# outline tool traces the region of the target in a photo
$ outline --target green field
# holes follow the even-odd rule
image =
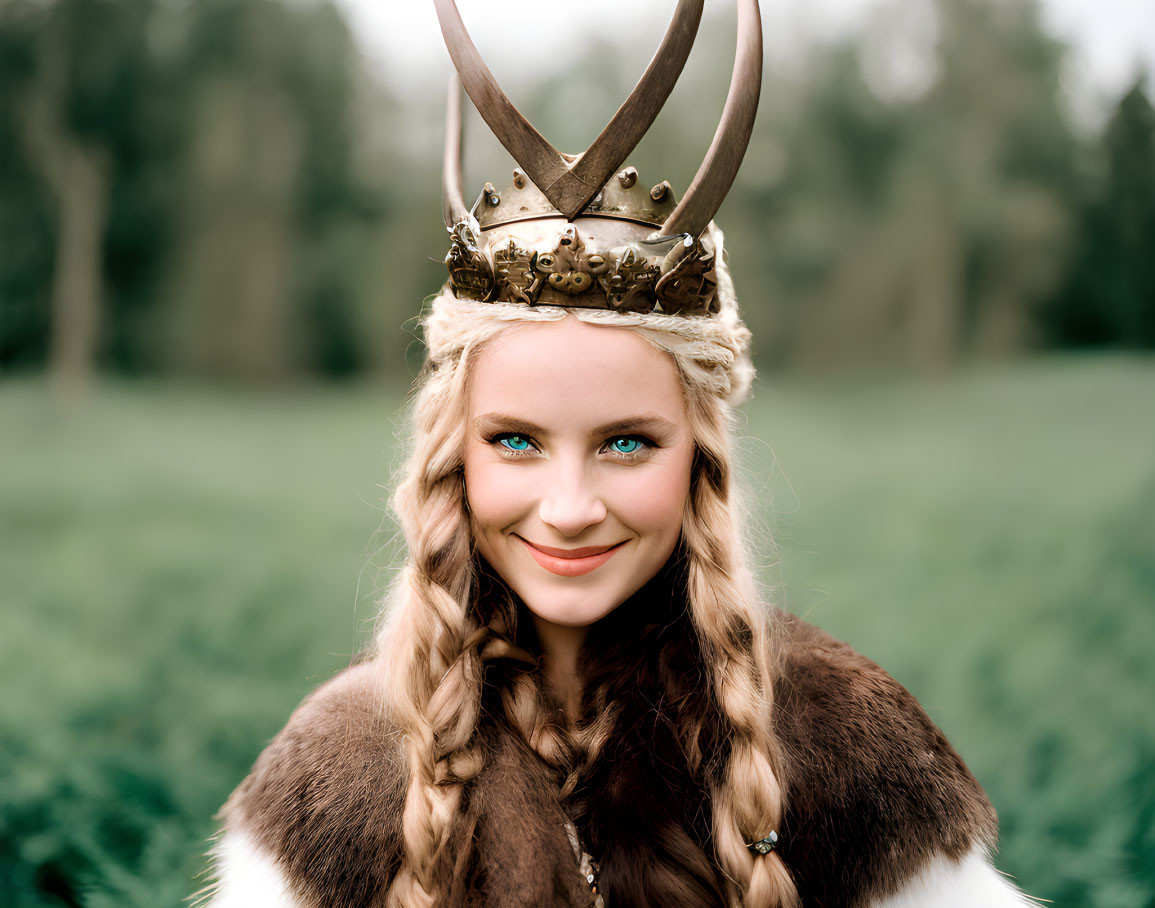
[[[394,459],[400,394],[364,388],[262,394],[146,385],[103,386],[85,406],[55,406],[41,384],[0,385],[0,898],[5,906],[177,906],[194,887],[214,812],[303,694],[346,662],[366,637],[398,546],[382,505]],[[764,574],[779,602],[854,644],[910,687],[950,737],[993,798],[1003,821],[1002,867],[1033,893],[1063,906],[1146,908],[1155,905],[1155,426],[1155,361],[1067,358],[927,380],[764,384],[749,407],[744,443]]]

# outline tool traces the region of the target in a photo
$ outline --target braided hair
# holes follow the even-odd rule
[[[649,673],[670,705],[664,732],[680,754],[677,776],[704,793],[705,841],[693,834],[694,818],[671,816],[663,826],[664,850],[682,869],[666,895],[680,904],[724,904],[754,908],[790,908],[798,900],[788,870],[778,854],[758,855],[747,847],[780,825],[785,798],[783,756],[772,727],[775,627],[759,599],[740,544],[731,448],[733,408],[748,392],[754,371],[747,355],[750,334],[740,319],[718,229],[712,228],[721,311],[710,318],[460,301],[447,290],[435,298],[423,323],[429,354],[412,403],[412,450],[392,502],[408,546],[408,559],[388,598],[375,647],[389,678],[389,711],[402,731],[409,776],[402,823],[403,861],[388,894],[392,906],[431,906],[444,901],[447,844],[461,815],[463,792],[485,762],[476,736],[486,692],[496,697],[503,721],[559,773],[559,798],[571,801],[571,815],[592,829],[613,810],[602,795],[614,791],[606,752],[630,737],[629,694],[635,674]],[[594,324],[633,330],[672,357],[681,379],[695,448],[690,490],[677,551],[659,577],[603,623],[634,622],[636,634],[615,636],[625,647],[607,646],[584,666],[582,720],[573,726],[551,699],[535,666],[530,630],[518,627],[516,598],[480,560],[472,540],[463,477],[466,398],[471,365],[488,342],[513,325],[568,316]],[[621,855],[604,885],[607,891],[636,889],[655,898],[664,878],[629,869],[629,855]]]

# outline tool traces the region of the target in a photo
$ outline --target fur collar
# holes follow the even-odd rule
[[[776,727],[786,749],[789,793],[783,826],[781,855],[793,874],[803,906],[852,908],[894,894],[936,855],[958,861],[975,847],[994,848],[997,832],[996,814],[963,761],[909,693],[875,664],[823,632],[793,617],[788,620],[791,645],[776,689]]]
[[[873,663],[799,619],[783,616],[778,626],[786,641],[782,673],[776,684],[775,724],[787,756],[788,796],[779,849],[807,908],[856,908],[896,893],[935,857],[960,859],[975,847],[991,847],[995,838],[995,815],[977,782],[910,694]],[[706,773],[690,771],[670,729],[670,709],[644,668],[624,696],[622,729],[570,803],[557,802],[558,779],[517,737],[496,720],[484,723],[485,770],[465,791],[465,815],[448,850],[468,861],[462,873],[445,864],[453,905],[586,906],[591,903],[565,832],[567,811],[581,830],[588,849],[602,860],[602,890],[610,907],[661,904],[723,906],[721,881],[711,848]],[[227,829],[248,835],[273,858],[302,905],[381,906],[398,864],[406,776],[398,736],[388,720],[376,666],[369,662],[346,671],[306,699],[223,809]],[[665,666],[663,694],[670,696],[670,678],[683,678],[686,689],[701,681],[691,664]],[[703,732],[707,747],[725,755],[708,721]]]

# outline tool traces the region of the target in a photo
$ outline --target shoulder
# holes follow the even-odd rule
[[[901,896],[926,873],[933,881],[948,871],[978,873],[976,860],[994,876],[986,856],[997,840],[997,818],[984,792],[953,748],[910,693],[874,663],[822,631],[794,617],[782,615],[780,625],[783,646],[781,674],[776,684],[776,729],[786,754],[788,797],[784,822],[783,856],[794,873],[805,905],[938,905],[939,900],[884,901]]]
[[[211,904],[214,908],[311,905],[319,902],[310,893],[340,894],[341,905],[371,904],[384,892],[400,860],[400,821],[405,795],[405,775],[399,737],[387,713],[385,692],[378,668],[371,663],[347,669],[308,697],[260,756],[252,770],[223,807],[224,831],[215,850],[218,880]],[[250,892],[263,893],[258,900]]]

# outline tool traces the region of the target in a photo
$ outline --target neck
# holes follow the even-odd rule
[[[588,627],[571,627],[555,624],[534,615],[533,619],[544,657],[544,675],[549,688],[562,705],[570,721],[576,721],[580,709],[581,685],[578,669],[578,655],[588,633]]]

